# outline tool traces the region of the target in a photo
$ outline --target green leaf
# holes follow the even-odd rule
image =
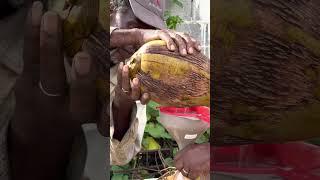
[[[169,133],[165,132],[161,137],[165,139],[173,139],[171,135]]]
[[[157,107],[159,107],[159,104],[153,101],[150,101],[148,104],[148,106],[155,110],[157,110]]]
[[[174,4],[178,5],[180,8],[183,8],[183,3],[181,1],[177,0],[172,0]]]
[[[111,180],[128,180],[129,178],[129,176],[128,175],[120,174],[116,174],[112,176]]]
[[[177,25],[181,24],[183,21],[179,16],[168,16],[166,19],[166,23],[168,28],[171,29],[176,29]]]
[[[114,171],[119,171],[126,170],[130,169],[129,163],[128,165],[120,166],[115,166],[115,165],[111,167],[111,170]]]
[[[111,169],[113,171],[120,171],[124,169],[120,166],[112,166]]]
[[[196,143],[198,144],[202,144],[208,142],[209,140],[209,139],[206,133],[202,134],[201,136],[196,139]]]
[[[155,140],[155,139],[149,136],[145,138],[144,138],[142,143],[144,148],[147,150],[157,150],[161,148],[161,147]]]
[[[127,170],[130,169],[130,165],[128,164],[120,167],[124,168],[123,169],[123,170]]]
[[[166,131],[162,125],[158,123],[157,124],[152,122],[151,122],[147,123],[147,124],[145,128],[145,132],[149,133],[152,137],[157,138],[161,138],[170,139],[171,137]]]
[[[149,121],[153,118],[152,117],[150,113],[147,113],[147,121]]]
[[[147,110],[146,108],[147,114],[147,118],[149,114],[150,117],[150,120],[154,119],[159,116],[159,110],[157,108],[159,105],[157,103],[153,102],[149,102],[147,106]]]
[[[173,159],[169,157],[169,158],[164,159],[166,165],[170,166],[171,167],[175,166],[174,165],[174,160]]]
[[[145,150],[148,146],[148,143],[147,138],[150,136],[145,136],[142,140],[142,145]]]
[[[210,127],[206,132],[208,136],[209,138],[210,136]]]
[[[178,148],[174,148],[173,151],[173,156],[176,156],[177,152],[178,154],[179,149]]]

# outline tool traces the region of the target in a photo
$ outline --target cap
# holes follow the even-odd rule
[[[155,27],[159,29],[166,29],[166,26],[164,18],[165,5],[165,0],[129,0],[132,9],[135,16],[143,22],[151,26]]]

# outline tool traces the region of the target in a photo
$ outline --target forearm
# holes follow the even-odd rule
[[[113,102],[112,107],[114,123],[114,131],[113,138],[117,139],[117,140],[121,141],[124,136],[130,127],[131,118],[132,108],[121,108],[117,107]]]
[[[112,48],[116,48],[131,45],[135,45],[138,43],[138,39],[139,33],[137,29],[117,29],[113,31],[110,38],[110,47]]]
[[[130,117],[130,122],[126,121],[130,126],[125,133],[125,134],[120,141],[113,137],[116,128],[114,126],[114,122],[111,131],[111,137],[110,154],[110,158],[111,164],[116,165],[124,165],[130,162],[134,156],[136,156],[138,152],[140,152],[141,148],[144,131],[147,122],[146,111],[146,105],[142,105],[140,102],[136,102],[134,106],[132,106]],[[122,107],[121,108],[121,112],[123,112]]]

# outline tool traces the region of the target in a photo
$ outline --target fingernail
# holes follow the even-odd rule
[[[182,52],[185,56],[187,53],[186,49],[183,49]]]
[[[175,46],[173,45],[171,45],[171,50],[175,50]]]
[[[54,34],[58,32],[58,18],[59,18],[57,14],[53,12],[49,12],[45,13],[45,14],[43,18],[43,30],[49,34]]]
[[[199,44],[198,49],[201,50],[201,45],[200,46]]]
[[[189,53],[193,53],[194,51],[192,47],[189,48]]]
[[[138,85],[139,80],[136,78],[134,80],[133,78],[133,83],[134,85]]]
[[[124,72],[128,72],[128,66],[126,65],[124,65],[123,70]]]

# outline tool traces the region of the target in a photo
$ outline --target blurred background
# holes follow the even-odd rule
[[[194,38],[198,39],[203,47],[204,54],[210,57],[210,4],[210,0],[169,0],[168,7],[168,13],[174,17],[181,18],[182,22],[177,25],[176,28],[177,31],[184,32],[191,34]],[[170,19],[171,18],[167,19],[167,24],[169,28],[171,28]]]

